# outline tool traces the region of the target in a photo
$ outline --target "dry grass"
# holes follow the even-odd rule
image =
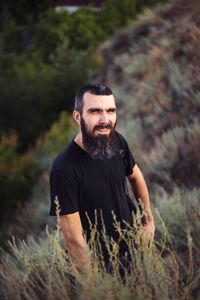
[[[135,222],[135,226],[124,232],[114,220],[115,225],[120,234],[120,238],[126,241],[132,258],[132,262],[125,266],[121,262],[118,258],[118,243],[113,242],[111,243],[107,236],[104,236],[106,243],[111,255],[111,272],[106,271],[101,251],[97,251],[98,238],[94,226],[92,237],[89,243],[91,258],[91,268],[89,273],[80,272],[68,253],[66,253],[58,222],[56,230],[49,231],[48,226],[46,229],[46,237],[37,239],[31,238],[26,241],[16,241],[14,237],[9,243],[10,249],[10,253],[1,252],[0,287],[0,291],[1,299],[32,300],[46,299],[50,300],[61,299],[125,299],[170,299],[191,299],[194,285],[196,287],[194,280],[193,251],[193,242],[189,231],[186,240],[189,256],[186,262],[187,266],[184,271],[180,269],[183,262],[179,258],[173,248],[172,242],[165,225],[159,216],[162,229],[162,234],[159,239],[150,247],[140,235]],[[121,276],[122,269],[124,275]]]

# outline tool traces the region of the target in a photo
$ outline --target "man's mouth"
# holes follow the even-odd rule
[[[106,129],[110,129],[113,127],[109,124],[107,125],[99,125],[95,126],[94,130],[95,129],[96,130],[100,130],[103,129],[101,130]]]
[[[106,132],[111,130],[108,128],[98,128],[100,129],[96,129],[96,131],[101,132]]]
[[[100,133],[106,133],[110,131],[112,127],[111,125],[104,125],[106,126],[102,125],[97,126],[95,127],[95,131],[99,132]]]

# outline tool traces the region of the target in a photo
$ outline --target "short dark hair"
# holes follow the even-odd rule
[[[94,95],[112,95],[113,93],[111,89],[107,86],[101,83],[90,83],[81,87],[77,92],[75,96],[75,101],[74,110],[79,111],[77,112],[82,113],[83,107],[83,98],[85,93],[88,92]]]

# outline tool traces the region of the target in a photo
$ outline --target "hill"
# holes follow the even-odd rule
[[[199,186],[200,170],[200,123],[200,54],[199,50],[200,36],[200,6],[198,1],[174,1],[166,7],[151,11],[147,10],[145,14],[131,27],[117,34],[114,39],[110,41],[102,47],[104,59],[104,67],[98,79],[107,83],[114,91],[118,99],[119,111],[119,126],[131,143],[132,148],[138,161],[142,166],[152,189],[155,184],[161,184],[168,192],[172,191],[175,184],[186,187]]]
[[[184,261],[184,270],[188,270],[186,261],[189,256],[188,247],[188,232],[190,232],[193,245],[192,248],[194,277],[198,278],[200,264],[199,255],[200,240],[198,233],[200,229],[200,187],[200,94],[200,54],[199,50],[200,38],[200,4],[198,0],[189,2],[183,1],[174,1],[153,11],[147,10],[132,26],[117,34],[114,38],[103,45],[101,49],[104,59],[104,65],[98,79],[109,85],[114,92],[118,101],[118,127],[127,138],[137,161],[144,173],[147,181],[155,214],[157,239],[163,231],[160,221],[160,217],[168,228],[174,248]],[[195,294],[198,289],[198,283],[193,290],[193,299],[199,298]]]

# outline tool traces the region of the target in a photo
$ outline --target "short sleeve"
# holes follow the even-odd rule
[[[131,151],[130,150],[128,146],[128,143],[127,145],[126,158],[127,162],[126,169],[126,176],[128,176],[132,174],[133,173],[133,169],[136,163]]]
[[[63,215],[77,212],[79,209],[78,202],[79,186],[77,178],[73,172],[66,172],[62,170],[52,170],[50,174],[50,190],[51,202],[49,215],[54,216],[56,215],[56,208],[55,199],[57,198],[59,203],[60,213],[60,215]]]
[[[120,141],[120,144],[123,150],[123,158],[125,166],[125,171],[127,177],[133,173],[133,169],[136,163],[132,153],[129,148],[128,144],[122,135],[118,133]]]

